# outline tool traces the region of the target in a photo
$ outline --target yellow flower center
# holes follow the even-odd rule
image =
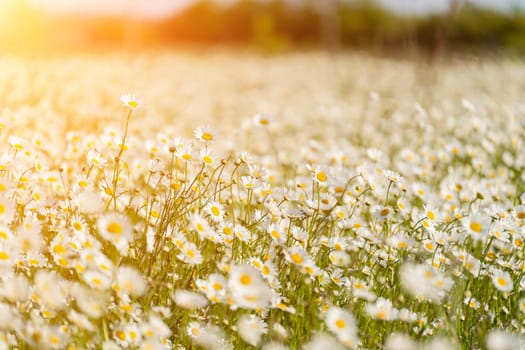
[[[291,258],[294,263],[299,264],[303,262],[303,259],[301,255],[296,253],[295,253],[291,255]]]
[[[117,339],[118,337],[120,340],[124,340],[126,339],[125,332],[121,330],[119,330],[117,331],[116,332]]]
[[[480,233],[481,232],[483,227],[482,226],[479,222],[474,221],[470,223],[470,229],[476,233]]]
[[[66,251],[65,247],[59,244],[57,244],[53,249],[54,253],[60,255],[62,255],[66,253]]]
[[[319,171],[316,176],[317,180],[320,182],[326,182],[327,178],[327,176],[324,172],[320,171]]]
[[[251,284],[252,283],[252,279],[251,276],[247,275],[248,274],[243,274],[240,278],[241,285],[242,284],[246,286]]]
[[[336,327],[340,329],[344,329],[346,326],[346,322],[344,320],[340,319],[337,319],[335,323]]]
[[[376,318],[383,320],[385,320],[387,317],[387,312],[384,310],[380,310],[375,314]]]
[[[106,228],[108,232],[115,235],[119,235],[123,233],[123,227],[120,223],[116,222],[111,222],[113,223],[108,224]]]
[[[408,246],[407,242],[401,241],[402,242],[398,242],[397,245],[398,248],[406,248]]]

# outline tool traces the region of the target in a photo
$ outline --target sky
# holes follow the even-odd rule
[[[192,0],[29,0],[32,4],[50,11],[54,13],[66,14],[75,13],[94,15],[110,15],[142,18],[151,19],[162,19],[171,15],[191,4]],[[0,0],[0,1],[20,1],[18,0]]]
[[[64,13],[78,13],[96,15],[109,15],[126,16],[150,19],[159,19],[167,17],[189,5],[196,0],[29,0],[33,3],[53,12]],[[376,0],[381,4],[390,9],[397,12],[407,14],[422,14],[430,12],[438,12],[446,10],[450,0]],[[507,11],[512,11],[513,8],[518,7],[525,10],[525,0],[458,0],[463,2],[467,1],[473,3]],[[214,1],[230,3],[237,1],[235,0],[216,0]],[[296,4],[301,0],[286,0]],[[18,1],[20,0],[0,0],[0,2]],[[272,1],[270,0],[259,0],[262,1]]]
[[[378,0],[382,5],[394,11],[402,13],[418,14],[422,14],[430,12],[441,12],[446,10],[450,3],[450,0]],[[476,4],[481,6],[493,8],[505,11],[511,11],[516,8],[525,9],[525,0],[458,0],[462,3],[469,3]]]

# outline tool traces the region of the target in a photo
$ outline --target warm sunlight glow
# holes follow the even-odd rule
[[[26,47],[31,44],[37,44],[41,39],[43,23],[41,14],[34,8],[22,1],[16,0],[0,0],[0,42],[7,47],[14,48]]]

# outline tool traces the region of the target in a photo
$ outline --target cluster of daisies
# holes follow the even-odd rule
[[[318,125],[302,125],[308,140],[293,135],[302,127],[288,125],[289,119],[265,113],[245,118],[239,126],[243,133],[234,140],[225,127],[201,126],[185,137],[166,124],[153,132],[139,129],[153,108],[130,93],[121,97],[119,126],[96,132],[68,130],[63,140],[47,140],[20,129],[17,121],[0,119],[0,333],[0,348],[78,349],[168,349],[177,348],[236,349],[458,349],[462,348],[517,349],[525,346],[525,229],[524,126],[518,105],[501,105],[502,113],[497,115],[493,101],[463,99],[415,104],[407,109],[387,105],[382,91],[366,95],[366,109],[358,115],[370,118],[369,139],[353,138],[357,124],[349,128],[340,109],[326,107],[327,122],[349,138],[321,134],[314,138]]]

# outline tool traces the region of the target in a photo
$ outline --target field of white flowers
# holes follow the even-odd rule
[[[38,58],[0,57],[0,349],[312,349],[521,349],[525,343],[525,149],[525,64],[511,61],[452,61],[429,66],[417,61],[385,60],[354,54],[330,55],[307,53],[268,57],[247,53],[167,52]]]

